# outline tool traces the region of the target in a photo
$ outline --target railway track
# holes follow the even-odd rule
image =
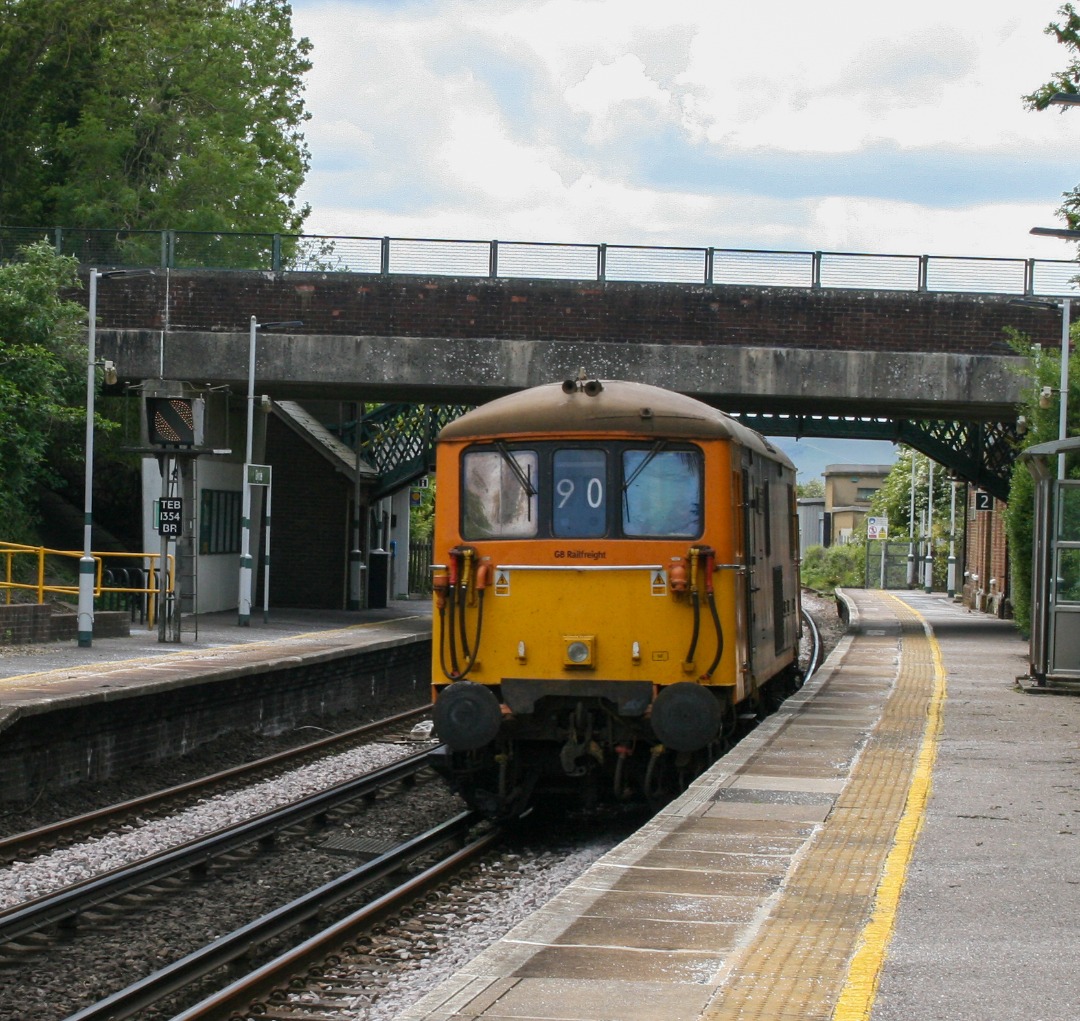
[[[5,837],[0,838],[0,867],[123,828],[136,820],[141,824],[146,820],[176,813],[185,807],[225,791],[249,785],[257,780],[367,742],[403,736],[408,728],[430,715],[429,705],[336,734],[152,793]]]
[[[471,831],[483,821],[476,813],[464,812],[405,842],[373,860],[196,951],[124,989],[71,1015],[68,1021],[120,1021],[181,993],[213,972],[251,954],[284,933],[320,915],[340,901],[435,852],[443,851],[435,862],[367,902],[323,930],[175,1016],[186,1021],[234,1016],[241,1010],[264,1014],[268,1001],[283,999],[296,976],[341,959],[334,953],[378,919],[416,897],[497,843],[503,835],[493,828],[470,840]]]
[[[314,819],[323,818],[342,805],[369,797],[379,790],[396,783],[412,781],[425,766],[428,748],[395,763],[241,823],[227,827],[169,850],[39,898],[0,913],[0,946],[60,926],[70,932],[89,909],[113,901],[178,874],[208,867],[209,863],[257,842],[271,840],[282,831]]]

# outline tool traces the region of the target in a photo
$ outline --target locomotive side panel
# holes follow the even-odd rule
[[[743,451],[741,476],[743,490],[746,579],[746,629],[750,646],[746,695],[796,661],[800,631],[797,521],[793,472],[780,462],[754,457],[751,451]]]

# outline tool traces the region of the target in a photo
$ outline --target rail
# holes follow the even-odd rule
[[[21,247],[44,239],[60,254],[71,255],[87,266],[120,268],[200,269],[441,276],[785,287],[981,293],[1052,297],[1080,295],[1076,261],[1066,260],[694,247],[260,233],[0,227],[0,262],[16,258]]]
[[[64,561],[73,561],[75,574],[83,551],[60,550],[0,541],[0,556],[5,564],[0,585],[5,605],[11,605],[16,592],[33,592],[33,601],[42,605],[47,596],[64,596],[77,598],[79,590],[77,581],[69,584],[55,579],[64,575]],[[157,564],[160,553],[91,553],[95,562],[93,594],[96,606],[99,601],[121,596],[138,597],[145,611],[148,629],[153,630],[159,593]],[[164,592],[169,595],[174,591],[175,573],[174,557],[169,556]],[[130,568],[105,568],[105,561],[138,562],[139,566]],[[32,558],[33,566],[20,571],[16,568],[25,561],[17,558]]]

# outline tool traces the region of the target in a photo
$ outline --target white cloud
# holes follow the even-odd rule
[[[582,80],[564,91],[564,96],[571,109],[585,113],[590,118],[589,141],[594,143],[620,132],[627,118],[660,119],[671,116],[671,94],[649,76],[641,59],[635,53],[625,53],[609,63],[595,63]]]
[[[307,229],[317,232],[883,251],[1070,257],[1065,243],[1028,238],[1028,226],[1053,223],[1061,192],[1072,186],[1080,110],[1069,117],[1025,112],[1020,98],[1067,62],[1067,52],[1041,31],[1056,16],[1057,0],[989,0],[975,7],[957,0],[910,0],[898,7],[843,0],[822,4],[780,0],[766,7],[723,0],[442,0],[398,6],[357,0],[295,0],[293,27],[316,43],[308,93],[313,167],[303,198],[314,207]]]

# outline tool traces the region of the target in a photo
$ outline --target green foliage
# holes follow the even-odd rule
[[[419,506],[410,507],[410,542],[423,543],[431,541],[433,533],[435,502],[435,483],[432,477],[428,488],[419,490],[421,496]]]
[[[1059,7],[1060,22],[1052,22],[1045,28],[1045,33],[1054,36],[1068,51],[1067,63],[1064,69],[1053,74],[1050,79],[1024,98],[1029,109],[1040,110],[1046,109],[1055,93],[1077,94],[1080,90],[1080,17],[1070,2]],[[1072,229],[1080,228],[1080,185],[1063,194],[1064,201],[1058,212]],[[1064,107],[1062,113],[1070,108]]]
[[[85,422],[85,309],[61,296],[64,289],[78,286],[75,259],[55,256],[48,244],[40,243],[23,250],[21,261],[0,266],[0,537],[12,542],[33,540],[35,488],[40,481],[53,480],[49,469],[49,452],[64,449],[75,443]]]
[[[308,211],[293,200],[308,168],[309,154],[300,127],[307,116],[302,103],[302,76],[309,68],[310,42],[292,37],[290,5],[281,0],[0,0],[0,77],[5,83],[5,101],[0,110],[0,223],[81,227],[169,228],[188,231],[297,231]]]
[[[838,587],[863,588],[865,579],[865,550],[862,544],[826,546],[811,546],[804,552],[801,567],[801,583],[817,591],[831,592]]]
[[[799,483],[796,488],[796,492],[797,498],[823,498],[825,495],[825,490],[824,481],[820,478],[815,478],[803,483]]]
[[[926,513],[929,499],[930,470],[928,459],[911,448],[902,447],[898,459],[871,501],[870,515],[888,517],[890,540],[911,539],[911,514],[912,462],[914,458],[915,518],[916,533]],[[933,474],[933,534],[937,540],[948,540],[951,520],[951,489],[947,469],[935,464]],[[963,508],[958,506],[956,518],[957,531],[955,541],[960,542],[963,530]]]
[[[1029,358],[1026,374],[1031,382],[1019,411],[1028,427],[1023,439],[1024,447],[1056,440],[1059,434],[1059,395],[1061,363],[1060,351],[1043,349],[1013,331],[1011,338],[1013,349]],[[1030,627],[1031,552],[1033,547],[1034,481],[1025,465],[1018,460],[1013,468],[1009,500],[1005,516],[1012,571],[1011,590],[1014,617],[1019,627],[1026,633]],[[1069,373],[1067,435],[1080,434],[1080,355],[1074,349],[1069,356]],[[1080,478],[1080,465],[1075,457],[1069,457],[1066,474],[1069,479]],[[1076,337],[1076,323],[1071,323],[1072,338]],[[1044,388],[1050,392],[1043,399]]]

